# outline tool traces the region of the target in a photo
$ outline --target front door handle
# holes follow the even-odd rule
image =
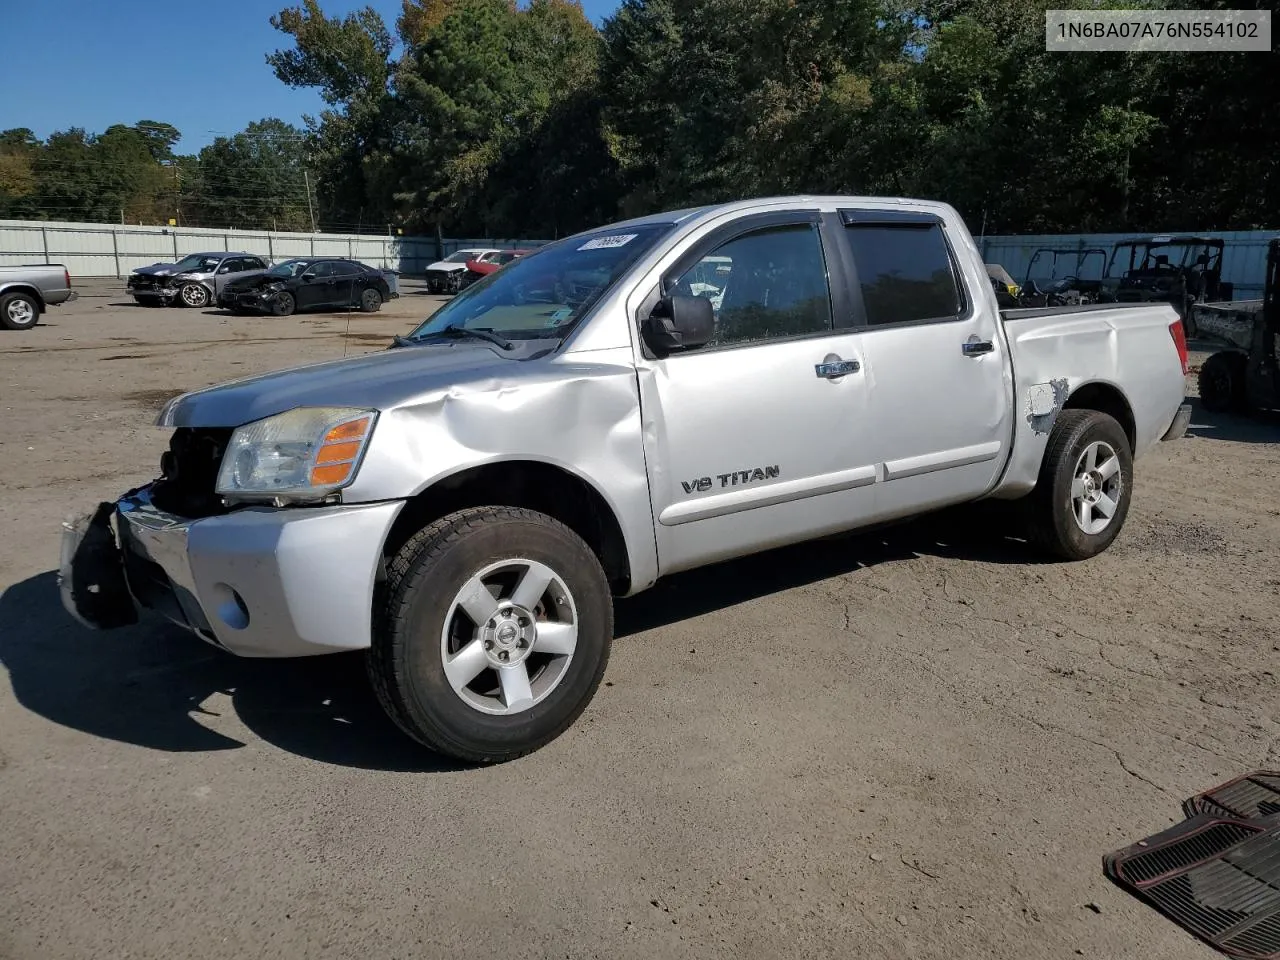
[[[841,360],[837,359],[824,362],[815,366],[815,372],[818,377],[830,380],[839,379],[843,377],[860,371],[860,363],[855,360]]]
[[[974,337],[962,345],[962,351],[966,357],[977,357],[994,352],[995,348],[993,341],[983,341]]]

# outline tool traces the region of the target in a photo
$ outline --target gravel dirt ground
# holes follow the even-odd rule
[[[879,533],[807,545],[674,578],[618,607],[618,637],[604,687],[577,725],[545,750],[497,769],[457,769],[414,747],[379,714],[357,656],[287,662],[237,661],[157,621],[108,635],[85,632],[60,610],[54,581],[61,519],[153,477],[166,438],[150,421],[168,396],[241,375],[383,347],[440,302],[412,288],[378,315],[247,318],[133,306],[116,283],[99,283],[29,333],[0,333],[0,457],[5,479],[0,516],[0,958],[246,957],[773,958],[1205,958],[1213,953],[1103,880],[1101,856],[1175,822],[1182,798],[1258,766],[1280,766],[1280,561],[1280,421],[1195,417],[1190,438],[1164,445],[1138,464],[1136,494],[1126,530],[1110,552],[1082,565],[1045,564],[969,509]]]

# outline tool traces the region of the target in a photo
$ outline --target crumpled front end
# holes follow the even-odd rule
[[[151,484],[64,526],[60,587],[64,606],[82,623],[101,630],[135,623],[139,606],[157,613],[214,645],[239,656],[263,658],[300,657],[366,648],[370,645],[372,597],[384,540],[403,504],[399,503],[288,509],[254,507],[196,519],[182,517],[157,507]]]
[[[137,300],[152,300],[169,304],[178,294],[178,288],[172,275],[164,274],[153,274],[134,272],[126,282],[126,292]]]

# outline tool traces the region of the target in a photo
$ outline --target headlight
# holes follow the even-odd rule
[[[232,499],[267,499],[289,501],[320,499],[348,485],[353,481],[376,419],[376,411],[349,408],[319,407],[296,409],[245,425],[235,430],[223,457],[216,488],[219,495]]]

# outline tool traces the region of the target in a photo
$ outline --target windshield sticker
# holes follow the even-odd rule
[[[599,237],[589,241],[578,248],[578,252],[602,249],[614,249],[623,247],[636,238],[637,234],[615,235]]]
[[[558,325],[571,317],[573,312],[571,308],[566,307],[555,311],[549,315],[547,326],[554,326]]]

